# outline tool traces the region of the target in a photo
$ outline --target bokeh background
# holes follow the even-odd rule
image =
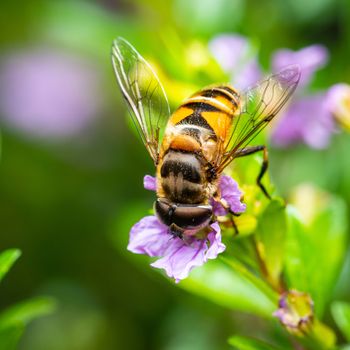
[[[142,189],[143,175],[153,173],[152,162],[130,128],[126,118],[127,112],[116,84],[110,61],[110,46],[116,36],[126,37],[148,59],[159,67],[172,107],[194,89],[215,82],[221,71],[205,54],[209,40],[222,33],[238,33],[251,39],[259,48],[259,60],[268,71],[271,53],[278,48],[298,49],[316,43],[325,45],[329,49],[330,59],[327,66],[316,74],[311,89],[325,89],[334,83],[350,81],[350,6],[348,0],[263,0],[200,0],[60,1],[38,0],[0,3],[0,116],[1,128],[0,199],[0,250],[17,247],[24,253],[1,285],[0,309],[32,296],[45,295],[54,297],[57,301],[56,311],[31,323],[21,339],[20,350],[176,349],[227,349],[226,338],[251,322],[250,316],[233,312],[190,294],[175,286],[148,266],[149,258],[131,255],[126,249],[130,227],[149,211],[155,195]],[[315,150],[302,145],[283,149],[271,149],[271,174],[279,192],[286,195],[299,183],[309,181],[340,195],[350,204],[350,137],[339,131],[325,150]],[[338,295],[346,299],[350,290],[344,277]],[[264,325],[255,320],[255,325],[263,331]]]

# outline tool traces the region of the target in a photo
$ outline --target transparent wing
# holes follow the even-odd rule
[[[132,119],[145,146],[155,163],[157,163],[161,136],[163,132],[170,114],[169,106],[165,92],[158,78],[152,68],[147,62],[135,49],[129,42],[122,38],[118,38],[113,42],[112,49],[112,61],[118,84],[125,99],[130,109]]]
[[[247,89],[241,96],[241,109],[239,114],[234,117],[233,123],[230,132],[230,139],[222,146],[224,149],[223,156],[220,158],[216,167],[218,174],[238,155],[237,151],[247,146],[253,139],[278,113],[289,99],[296,88],[300,78],[300,70],[298,66],[294,65],[288,67],[280,72],[271,76],[266,79]]]

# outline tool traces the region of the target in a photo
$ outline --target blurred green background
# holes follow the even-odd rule
[[[228,336],[239,330],[247,333],[250,316],[232,312],[191,295],[175,287],[148,266],[149,258],[131,255],[126,249],[130,227],[148,212],[155,195],[142,189],[143,175],[153,173],[153,166],[145,151],[128,126],[125,106],[116,84],[110,61],[110,49],[113,38],[124,36],[152,62],[161,68],[161,75],[173,108],[189,91],[216,81],[218,67],[208,71],[195,60],[188,60],[187,48],[193,48],[195,53],[205,49],[209,40],[221,33],[237,33],[247,36],[257,43],[261,62],[267,69],[272,51],[284,47],[296,49],[316,43],[325,45],[330,51],[330,63],[318,73],[312,85],[312,89],[323,89],[339,81],[350,82],[350,3],[346,0],[263,0],[210,0],[56,1],[41,0],[37,1],[0,2],[0,111],[1,128],[0,199],[0,249],[19,248],[23,254],[2,284],[0,290],[0,309],[32,296],[45,295],[55,297],[58,304],[56,312],[31,322],[20,343],[20,349],[32,350],[159,349],[225,349]],[[287,196],[292,186],[305,181],[312,181],[327,190],[340,194],[350,203],[350,184],[349,137],[342,133],[335,136],[329,149],[317,151],[301,146],[292,149],[271,151],[271,172],[279,191]],[[348,279],[338,290],[339,296],[350,301]],[[264,325],[255,320],[257,332],[263,332]]]

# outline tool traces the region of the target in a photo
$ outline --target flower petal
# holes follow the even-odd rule
[[[261,76],[261,72],[255,52],[249,42],[245,37],[237,35],[219,35],[212,40],[209,44],[209,49],[219,64],[226,73],[231,75],[231,83],[239,89],[243,89],[255,83]]]
[[[85,58],[58,49],[46,47],[38,47],[30,50],[20,51],[15,51],[1,57],[0,74],[0,114],[2,118],[8,125],[29,135],[50,140],[54,137],[58,139],[73,136],[80,133],[89,127],[101,109],[100,101],[104,99],[100,88],[101,82],[100,68]]]
[[[255,84],[261,78],[262,74],[258,61],[256,57],[252,59],[247,59],[244,65],[243,65],[232,74],[231,81],[232,85],[239,90],[243,90]]]
[[[216,258],[218,254],[222,253],[226,248],[226,247],[221,241],[221,232],[219,224],[216,222],[211,225],[212,229],[215,230],[209,233],[207,238],[208,238],[210,244],[205,256],[206,256],[206,259],[214,259]]]
[[[320,45],[312,45],[297,51],[293,51],[288,49],[281,49],[276,51],[273,56],[272,61],[272,65],[273,71],[279,71],[285,67],[289,65],[298,64],[301,68],[301,78],[298,86],[305,86],[309,83],[313,76],[315,72],[321,68],[327,63],[328,59],[328,51],[324,46]]]
[[[167,249],[172,237],[173,236],[169,235],[168,227],[160,223],[155,216],[146,216],[133,226],[130,233],[129,243],[127,249],[132,252],[138,254],[146,254],[152,257],[157,256],[162,256]]]
[[[205,253],[207,249],[206,240],[199,240],[195,239],[191,244],[189,244],[179,238],[175,238],[169,242],[169,245],[167,250],[163,257],[150,265],[157,268],[163,268],[166,272],[169,277],[175,278],[175,281],[178,282],[184,278],[188,277],[190,271],[196,266],[201,266],[206,260]]]
[[[279,304],[279,308],[273,314],[290,333],[297,335],[303,335],[310,331],[313,319],[314,313],[314,304],[309,294],[295,290],[290,290],[280,295]]]
[[[237,35],[225,35],[219,35],[209,42],[209,49],[224,71],[231,72],[236,69],[236,67],[241,60],[243,55],[244,57],[249,49],[249,42],[245,37]]]
[[[179,238],[175,238],[170,241],[168,248],[163,257],[151,264],[151,266],[164,269],[169,277],[175,278],[176,283],[188,276],[190,272],[194,267],[203,265],[208,259],[215,259],[217,255],[224,251],[226,247],[221,241],[221,235],[220,228],[217,222],[211,225],[213,231],[209,233],[208,238],[200,240],[198,239],[193,239],[190,244]],[[208,241],[210,246],[207,245]]]
[[[241,201],[242,192],[239,190],[237,182],[233,180],[230,176],[222,175],[220,178],[219,186],[221,194],[221,198],[225,200],[229,206],[232,212],[239,213],[243,213],[246,209],[246,205],[243,203]],[[212,199],[211,204],[213,207],[213,211],[215,215],[222,216],[227,214],[227,210],[219,203],[213,200]]]
[[[334,85],[328,90],[327,95],[327,100],[330,112],[339,124],[346,128],[348,130],[350,130],[350,85],[343,83],[338,84]]]
[[[148,175],[145,175],[143,180],[144,188],[148,190],[155,191],[156,191],[157,186],[156,183],[156,178],[152,176]]]
[[[326,147],[328,145],[331,135],[335,131],[334,122],[328,106],[326,102],[327,100],[325,94],[320,94],[307,97],[294,102],[279,121],[272,132],[271,139],[275,145],[282,147],[301,142],[305,143],[311,147],[318,149]]]

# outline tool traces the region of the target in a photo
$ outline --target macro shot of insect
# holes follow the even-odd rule
[[[169,227],[169,231],[172,235],[183,238],[192,235],[208,226],[213,221],[213,210],[210,200],[218,201],[225,209],[229,207],[221,197],[218,182],[224,170],[234,159],[262,151],[264,155],[261,170],[257,178],[257,183],[266,196],[270,197],[261,181],[268,165],[266,146],[262,145],[253,146],[249,145],[256,135],[276,116],[292,95],[300,78],[300,70],[298,66],[288,66],[277,74],[273,74],[242,92],[238,92],[229,84],[218,84],[207,87],[195,93],[184,101],[175,111],[171,113],[165,92],[153,69],[131,44],[122,38],[117,38],[112,45],[112,62],[120,89],[130,109],[132,119],[143,143],[152,159],[156,168],[157,190],[157,199],[154,204],[155,214],[161,222]]]

